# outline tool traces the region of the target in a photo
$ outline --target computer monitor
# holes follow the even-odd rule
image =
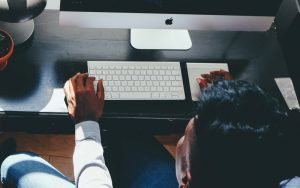
[[[225,31],[265,31],[269,29],[273,22],[274,18],[282,0],[61,0],[60,11],[60,24],[64,26],[74,26],[90,28],[131,28],[131,42],[132,46],[138,49],[191,49],[192,43],[187,30],[202,30]]]

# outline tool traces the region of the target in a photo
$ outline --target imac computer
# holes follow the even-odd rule
[[[60,25],[67,26],[74,26],[90,28],[131,28],[130,39],[133,47],[139,49],[161,49],[186,50],[192,47],[192,42],[189,36],[188,30],[236,31],[265,31],[269,29],[273,22],[282,0],[61,0],[60,11]]]

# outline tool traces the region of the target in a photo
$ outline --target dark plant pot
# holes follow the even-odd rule
[[[0,29],[0,71],[2,71],[7,66],[8,60],[11,56],[13,52],[14,47],[14,43],[12,37],[5,31]]]

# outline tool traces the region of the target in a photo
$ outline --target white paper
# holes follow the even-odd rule
[[[67,109],[67,107],[64,100],[65,96],[64,92],[62,88],[55,88],[53,91],[52,97],[51,98],[47,105],[39,112],[60,112],[68,112]]]

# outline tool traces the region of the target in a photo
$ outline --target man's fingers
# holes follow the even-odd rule
[[[104,100],[104,94],[103,81],[101,80],[99,80],[97,84],[97,95],[100,100]]]
[[[79,72],[77,73],[73,76],[69,79],[71,80],[75,80],[76,82],[76,80],[80,74]]]
[[[94,85],[93,84],[95,80],[95,77],[88,77],[86,80],[86,85],[85,83],[86,88],[92,89],[95,93]]]
[[[210,74],[213,75],[217,75],[221,76],[224,75],[225,71],[224,72],[218,71],[211,71]]]
[[[78,73],[76,74],[72,77],[69,79],[69,86],[71,92],[71,89],[76,89],[77,80],[80,74],[81,73]]]
[[[76,79],[75,81],[77,89],[80,90],[84,89],[87,76],[87,74],[79,74]]]
[[[222,69],[221,68],[219,72],[221,76],[222,75],[224,78],[224,80],[232,80],[233,79],[231,75],[228,71]]]
[[[210,74],[202,74],[200,75],[204,78],[209,78],[210,76]]]
[[[201,79],[205,79],[207,82],[211,82],[212,79],[210,74],[201,74]]]
[[[210,71],[210,74],[217,74],[221,71]]]
[[[201,89],[208,87],[207,81],[206,80],[201,78],[197,78],[197,81]]]
[[[82,75],[84,79],[84,85],[86,85],[86,81],[89,76],[88,73],[83,73]]]
[[[220,71],[211,71],[210,74],[219,75],[224,75],[229,73],[229,72],[222,69],[218,70]]]

